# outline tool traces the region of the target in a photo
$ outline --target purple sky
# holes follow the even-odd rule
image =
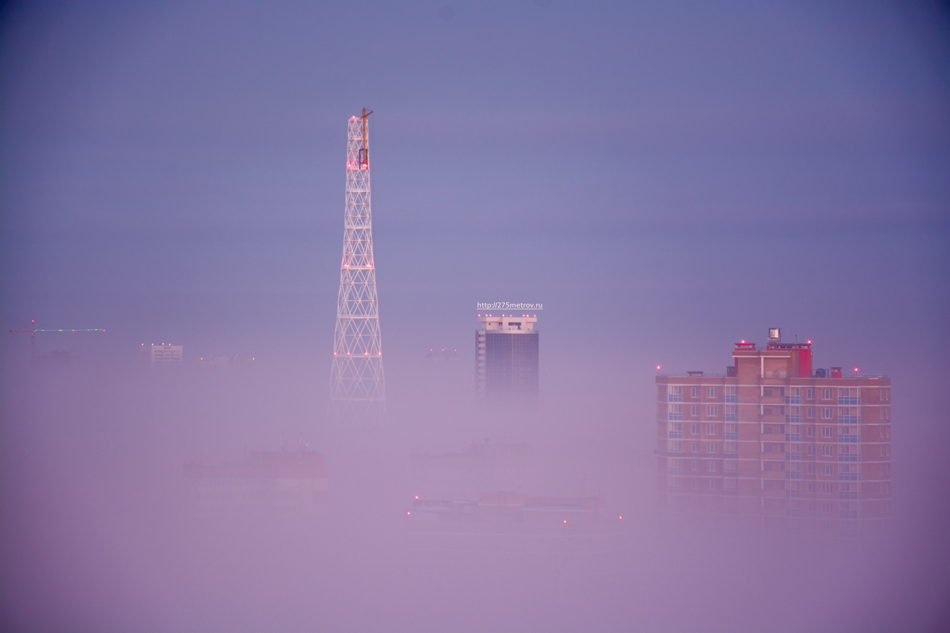
[[[187,361],[204,354],[243,354],[261,359],[273,395],[248,396],[246,411],[281,411],[280,422],[261,422],[234,404],[235,429],[218,422],[166,435],[146,421],[114,442],[118,448],[154,441],[156,463],[301,433],[320,443],[329,371],[342,232],[345,122],[362,107],[372,108],[373,208],[382,332],[391,402],[406,409],[431,387],[415,371],[431,346],[460,349],[459,384],[470,385],[475,301],[542,301],[542,395],[552,407],[600,422],[552,424],[546,437],[599,449],[621,446],[649,473],[652,463],[654,369],[720,371],[739,338],[762,342],[769,326],[815,341],[816,366],[851,365],[893,378],[894,506],[902,536],[899,572],[913,600],[883,611],[897,623],[905,610],[927,626],[947,585],[950,478],[945,379],[950,343],[950,31],[947,10],[925,3],[746,3],[569,3],[554,1],[496,3],[11,3],[0,16],[0,324],[6,330],[28,327],[106,327],[107,334],[38,337],[40,353],[68,347],[103,365],[129,366],[141,342],[182,342]],[[23,489],[9,477],[30,472],[29,460],[8,461],[42,440],[21,425],[44,410],[3,381],[2,451],[8,460],[4,505],[14,508]],[[447,451],[472,438],[441,428],[434,403],[424,416],[404,418],[402,451],[423,445]],[[6,377],[19,376],[30,351],[27,336],[0,336]],[[144,613],[82,621],[118,629],[150,620]],[[64,609],[82,611],[83,598],[61,583]],[[194,393],[187,400],[210,419],[217,405]],[[182,616],[171,623],[176,629],[215,624]],[[760,627],[763,620],[738,618],[734,625]],[[624,628],[621,616],[600,628]]]

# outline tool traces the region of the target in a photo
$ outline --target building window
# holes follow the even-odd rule
[[[691,445],[691,452],[695,453],[699,453],[699,442],[692,442]]]
[[[822,418],[825,419],[831,419],[832,417],[832,409],[829,407],[825,407],[827,408],[822,408]]]
[[[682,402],[682,386],[669,386],[669,391],[668,402]]]
[[[801,404],[801,387],[790,387],[788,390],[788,394],[786,397],[786,404]]]
[[[816,490],[816,484],[813,482],[809,482],[807,485],[807,492],[811,494],[814,494]]]
[[[682,452],[682,441],[676,441],[670,440],[672,441],[668,441],[668,452]]]
[[[813,407],[807,407],[806,411],[807,415],[807,418],[812,419],[816,418],[815,417],[815,408]]]
[[[889,428],[891,427],[887,426],[882,426],[881,425],[880,430],[881,439],[888,440],[890,437]]]
[[[717,488],[717,480],[715,479],[710,479],[708,482],[708,488],[711,490],[716,490]]]
[[[716,406],[707,406],[707,417],[717,417],[718,413],[718,407]]]
[[[682,404],[669,404],[669,420],[682,420]]]
[[[692,405],[691,408],[691,417],[699,417],[699,406],[697,405]]]
[[[772,407],[764,407],[763,405],[762,411],[762,415],[772,415]]]
[[[821,447],[822,449],[822,456],[825,457],[831,457],[833,452],[833,447],[831,446],[826,445]]]
[[[833,494],[833,484],[831,483],[823,483],[822,486],[822,493],[825,494]]]
[[[724,398],[725,402],[738,403],[737,392],[737,387],[733,386],[728,386],[724,388]]]
[[[724,442],[724,452],[730,454],[737,454],[737,442]]]
[[[883,444],[879,446],[880,452],[880,457],[890,458],[890,446],[886,444]]]
[[[737,460],[730,460],[728,459],[724,461],[724,472],[737,472]]]
[[[833,513],[833,506],[832,502],[826,501],[822,503],[822,512],[828,514]],[[830,524],[826,524],[826,530],[830,531],[832,529]]]
[[[890,482],[883,482],[880,484],[881,488],[881,495],[886,497],[891,495],[891,486]]]
[[[815,436],[815,428],[814,426],[810,426],[808,427],[807,428],[807,437],[812,438],[816,437]]]
[[[718,397],[717,392],[717,388],[715,387],[708,387],[707,390],[707,398],[713,398],[713,399]]]
[[[733,423],[725,423],[725,439],[730,440],[738,440],[737,424]]]
[[[669,424],[668,438],[673,439],[682,439],[682,422],[673,422]]]
[[[832,390],[830,389],[822,389],[822,400],[831,400],[832,398]]]
[[[806,467],[806,471],[808,475],[814,475],[815,473],[815,464],[813,463],[808,463]]]
[[[718,451],[718,445],[714,443],[708,443],[707,446],[707,453],[717,453]]]
[[[856,388],[839,388],[838,404],[850,404],[854,405],[859,404],[858,391]]]
[[[882,407],[880,410],[881,416],[880,416],[882,420],[889,420],[890,418],[890,411],[889,407]]]
[[[769,388],[762,387],[762,397],[771,397],[772,395],[772,390],[773,389]]]
[[[889,401],[890,397],[890,389],[888,388],[883,388],[880,390],[881,394],[881,398],[879,398],[883,401]]]
[[[831,427],[822,427],[822,438],[832,438],[833,436]]]
[[[706,465],[707,466],[706,471],[712,473],[717,472],[717,463],[714,461],[708,461]]]
[[[693,472],[699,472],[700,468],[700,461],[696,460],[692,460],[690,463],[690,470]]]
[[[699,388],[697,387],[692,387],[691,390],[691,398],[696,399],[699,397]]]
[[[891,466],[889,463],[885,463],[880,466],[881,471],[881,475],[885,477],[889,477],[891,474]]]
[[[718,425],[714,424],[708,424],[707,427],[707,434],[710,435],[718,435]]]
[[[822,467],[822,475],[828,476],[834,474],[834,466],[831,464],[823,464]]]
[[[691,488],[697,491],[700,487],[700,481],[698,478],[694,478],[691,482]]]
[[[738,409],[737,405],[725,405],[724,409],[725,421],[738,421],[738,414],[737,409]]]
[[[699,429],[700,425],[695,423],[691,425],[691,434],[694,435],[699,435],[700,431]]]
[[[813,388],[808,388],[806,391],[806,399],[810,400],[814,400],[815,398],[815,389]]]
[[[812,457],[816,456],[815,455],[815,447],[814,445],[810,445],[808,446],[807,447],[807,456]]]

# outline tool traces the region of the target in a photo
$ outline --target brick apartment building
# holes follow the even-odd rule
[[[725,375],[713,376],[697,371],[681,376],[657,376],[657,444],[660,502],[673,512],[713,514],[727,521],[752,523],[798,531],[814,530],[835,533],[876,533],[885,529],[890,515],[891,460],[890,455],[890,378],[883,376],[865,376],[836,367],[813,370],[811,343],[782,343],[778,328],[769,329],[769,343],[763,347],[743,341],[736,344]]]

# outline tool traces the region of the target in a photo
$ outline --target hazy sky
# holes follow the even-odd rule
[[[346,119],[364,107],[372,109],[373,211],[382,333],[391,402],[411,402],[429,387],[415,370],[430,347],[459,348],[458,384],[470,385],[476,301],[541,301],[542,398],[582,422],[552,425],[553,436],[627,451],[652,469],[654,369],[720,371],[740,337],[763,343],[768,326],[814,342],[816,366],[843,365],[894,379],[894,508],[907,528],[907,577],[931,580],[950,550],[941,540],[950,526],[945,385],[950,315],[950,27],[946,10],[928,3],[575,3],[521,0],[502,3],[241,3],[235,2],[11,3],[0,14],[0,318],[4,330],[28,327],[106,327],[106,335],[38,336],[38,351],[67,348],[118,367],[132,364],[141,342],[184,343],[187,362],[207,353],[255,355],[265,367],[303,368],[287,383],[271,377],[272,397],[258,396],[248,410],[284,410],[281,423],[242,422],[227,446],[300,432],[318,437],[327,392],[342,235]],[[210,427],[170,439],[162,455],[172,461],[214,446]],[[445,436],[436,417],[406,417],[404,448]],[[29,352],[28,336],[3,334],[0,343],[7,375],[17,375]],[[6,455],[16,450],[15,409],[17,394],[4,386]],[[145,425],[128,442],[159,437]]]

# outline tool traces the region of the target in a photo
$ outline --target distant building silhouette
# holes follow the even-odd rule
[[[141,351],[141,356],[143,365],[151,369],[161,370],[164,369],[179,369],[182,364],[183,345],[157,344],[148,345],[142,344]]]
[[[457,349],[430,349],[426,356],[430,363],[437,364],[446,361],[456,361],[458,358],[458,353]]]
[[[528,315],[497,315],[479,314],[478,318],[480,326],[476,333],[476,382],[478,395],[490,399],[523,398],[537,398],[539,386],[539,332],[533,328],[538,318]]]
[[[674,512],[706,512],[766,526],[837,533],[875,533],[885,528],[891,514],[890,405],[890,378],[879,376],[844,375],[840,367],[813,370],[811,343],[782,343],[779,330],[774,328],[765,347],[742,341],[733,347],[733,361],[724,376],[710,376],[696,370],[684,376],[657,375],[657,446],[660,500]]]
[[[252,509],[288,512],[308,512],[324,508],[327,502],[328,480],[328,470],[320,453],[302,449],[298,450],[265,451],[251,453],[244,461],[210,465],[198,463],[186,463],[183,468],[183,473],[190,486],[194,502],[199,509],[207,510],[236,509]]]

